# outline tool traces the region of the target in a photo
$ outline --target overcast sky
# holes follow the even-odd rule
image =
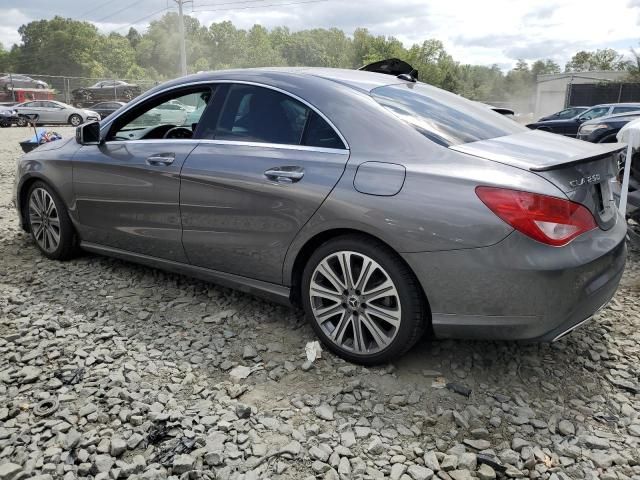
[[[282,25],[294,30],[319,27],[338,27],[350,34],[357,27],[368,27],[372,33],[395,36],[408,45],[429,38],[439,38],[456,60],[466,63],[489,65],[495,63],[506,69],[511,67],[518,58],[533,60],[540,58],[551,58],[563,65],[575,51],[611,47],[627,55],[629,48],[640,46],[640,0],[499,0],[328,0],[312,3],[307,0],[193,0],[195,13],[191,13],[191,3],[185,10],[207,25],[215,21],[230,20],[237,26],[246,28],[258,23],[269,28]],[[168,6],[175,8],[173,0],[55,0],[0,0],[0,41],[6,48],[20,40],[17,30],[20,25],[36,19],[49,18],[56,14],[93,22],[104,32],[115,30],[125,34],[132,23],[142,31],[151,20],[161,17],[162,13],[152,14]]]

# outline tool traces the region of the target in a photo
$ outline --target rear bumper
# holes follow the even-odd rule
[[[492,247],[444,252],[414,253],[403,255],[418,277],[426,293],[432,311],[432,327],[437,338],[552,341],[587,319],[609,302],[615,293],[624,270],[627,249],[625,241],[626,225],[621,219],[607,233],[599,230],[582,235],[567,246],[559,248],[548,247],[516,232]]]

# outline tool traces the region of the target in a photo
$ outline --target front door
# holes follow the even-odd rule
[[[198,100],[203,94],[207,99],[211,96],[209,87],[200,87],[195,91],[178,91],[161,98],[153,97],[140,106],[115,119],[102,145],[86,145],[81,148],[74,158],[73,167],[73,178],[80,237],[87,242],[140,254],[181,262],[187,262],[181,242],[181,223],[179,202],[180,188],[180,171],[186,160],[197,144],[197,140],[193,139],[191,127],[162,123],[160,117],[147,114],[151,110],[169,99],[180,98],[187,102]]]
[[[297,233],[316,211],[338,181],[344,171],[349,152],[340,136],[317,112],[301,102],[283,93],[254,85],[236,84],[224,87],[225,94],[218,96],[203,118],[202,141],[187,159],[182,170],[181,203],[184,248],[191,264],[273,283],[282,283],[282,267],[287,250]]]

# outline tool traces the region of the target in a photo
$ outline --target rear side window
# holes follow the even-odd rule
[[[616,107],[614,108],[612,113],[615,114],[625,113],[629,112],[640,111],[640,106],[635,106],[637,107],[631,106],[627,106],[623,107]]]
[[[235,84],[230,87],[215,129],[214,138],[218,140],[230,140],[263,143],[298,145],[345,149],[344,145],[335,131],[320,115],[297,100],[282,93],[266,88],[251,85]]]
[[[411,83],[385,86],[372,90],[371,95],[376,101],[413,127],[421,134],[438,144],[446,147],[490,139],[529,130],[510,119],[495,112],[486,106],[459,96],[422,83]]]

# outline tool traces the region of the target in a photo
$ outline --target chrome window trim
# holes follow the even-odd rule
[[[179,143],[194,144],[194,146],[202,144],[225,145],[275,149],[303,151],[332,154],[345,155],[349,155],[351,151],[344,149],[336,149],[323,147],[319,147],[299,145],[281,144],[241,141],[201,139],[149,139],[145,140],[139,139],[133,140],[115,140],[104,142],[108,145],[131,144],[154,144]]]
[[[280,88],[264,84],[258,82],[239,80],[217,80],[204,80],[177,85],[160,90],[153,94],[137,101],[133,101],[126,105],[128,108],[120,113],[101,128],[101,130],[108,130],[113,122],[118,118],[141,103],[146,101],[158,95],[167,93],[171,91],[191,86],[211,84],[238,84],[249,85],[266,88],[286,95],[302,103],[320,116],[338,135],[346,149],[327,149],[323,147],[310,147],[313,148],[322,148],[333,151],[339,150],[350,151],[350,146],[346,139],[342,133],[327,116],[314,106],[305,100],[298,96]],[[253,144],[256,142],[238,142],[243,143]],[[307,147],[298,144],[297,147]],[[281,145],[279,144],[268,144],[271,145]],[[297,145],[291,145],[292,147]]]

